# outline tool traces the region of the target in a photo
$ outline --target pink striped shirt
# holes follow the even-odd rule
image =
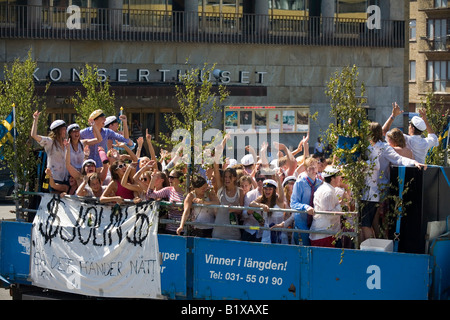
[[[147,195],[147,199],[152,198],[168,198],[170,202],[184,202],[184,196],[182,192],[177,192],[174,187],[170,186],[157,191],[152,190],[148,190]],[[171,207],[168,211],[168,218],[178,221],[181,221],[183,211],[182,207]],[[177,224],[166,224],[166,230],[169,231],[176,232],[179,225]]]

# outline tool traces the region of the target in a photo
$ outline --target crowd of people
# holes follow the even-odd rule
[[[355,210],[351,192],[339,168],[328,155],[322,142],[318,140],[314,147],[314,154],[309,155],[309,134],[302,139],[295,150],[291,150],[281,143],[273,142],[278,157],[269,162],[267,155],[268,143],[264,142],[259,149],[259,154],[250,146],[245,146],[248,153],[241,159],[228,159],[222,161],[229,134],[214,148],[214,164],[196,165],[187,191],[186,186],[188,166],[180,161],[179,152],[161,151],[159,160],[152,145],[152,137],[149,133],[136,139],[137,150],[130,149],[136,144],[129,138],[126,115],[106,117],[102,110],[95,110],[89,117],[90,126],[82,130],[78,124],[67,125],[63,120],[56,120],[50,126],[49,136],[37,135],[37,126],[40,113],[35,111],[31,135],[47,153],[47,173],[52,192],[87,197],[97,197],[101,203],[122,204],[128,199],[135,203],[152,199],[179,204],[161,207],[160,216],[173,221],[162,226],[159,231],[169,234],[270,243],[296,244],[331,247],[337,246],[352,247],[352,242],[344,237],[338,239],[334,236],[341,231],[354,231],[354,216],[336,213]],[[390,164],[423,168],[428,149],[438,144],[438,140],[431,128],[423,111],[411,119],[407,135],[396,128],[390,129],[394,118],[403,113],[395,102],[390,118],[382,125],[374,122],[370,123],[371,134],[367,157],[372,172],[368,173],[366,182],[368,189],[363,196],[363,205],[360,213],[361,231],[361,240],[375,237],[374,226],[386,207],[381,196],[389,179]],[[150,156],[140,156],[145,138]],[[291,228],[310,232],[288,232],[279,228]],[[119,132],[119,121],[123,122],[123,132]],[[422,134],[425,129],[429,133],[425,139]],[[236,229],[229,225],[241,226]]]

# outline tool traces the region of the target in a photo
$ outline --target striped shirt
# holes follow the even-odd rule
[[[147,193],[147,199],[152,198],[168,198],[170,202],[179,202],[184,203],[184,196],[182,192],[177,192],[174,187],[170,186],[157,191],[149,189]],[[168,211],[168,219],[172,219],[177,221],[181,221],[182,216],[183,212],[183,209],[179,207],[171,207]],[[176,232],[179,225],[177,224],[166,224],[166,231]]]

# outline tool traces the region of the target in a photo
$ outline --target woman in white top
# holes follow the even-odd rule
[[[272,227],[281,225],[284,220],[284,213],[280,211],[271,211],[271,208],[286,208],[283,188],[277,186],[281,184],[278,177],[276,174],[275,176],[279,182],[269,179],[263,180],[263,194],[255,200],[250,203],[250,206],[263,208],[262,215],[264,219],[264,223],[265,227]],[[281,243],[288,244],[288,239],[287,234],[284,232],[264,230],[262,236],[261,243]]]
[[[221,204],[214,191],[209,188],[206,180],[201,176],[194,176],[192,180],[192,185],[194,189],[186,197],[184,201],[184,210],[179,228],[177,230],[177,234],[180,235],[184,230],[185,222],[188,221],[203,223],[214,223],[216,209],[205,207],[193,207],[192,204],[215,205]],[[211,226],[199,225],[189,226],[188,236],[211,238],[213,229]]]
[[[223,181],[221,179],[217,179],[219,189],[217,194],[221,205],[232,206],[243,206],[244,200],[244,193],[242,189],[237,186],[237,174],[235,168],[228,168],[224,170]],[[233,210],[226,208],[221,208],[217,210],[215,221],[216,224],[237,224],[241,215],[241,210]],[[212,237],[222,239],[237,240],[241,240],[241,232],[239,228],[225,227],[214,227]],[[217,174],[215,171],[215,176],[221,176],[217,168]]]
[[[93,127],[94,139],[88,139],[80,140],[80,126],[75,123],[67,126],[67,131],[69,143],[70,153],[70,163],[76,170],[81,171],[82,165],[85,159],[84,147],[87,146],[99,143],[103,140],[99,129],[94,122]]]
[[[41,112],[36,111],[33,115],[33,123],[30,136],[42,146],[47,154],[47,168],[50,168],[55,182],[59,184],[69,184],[69,175],[65,165],[65,149],[63,144],[66,134],[66,123],[62,120],[55,120],[50,126],[51,131],[48,136],[41,136],[37,134],[38,120]]]

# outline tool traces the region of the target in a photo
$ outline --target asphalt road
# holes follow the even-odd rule
[[[13,219],[15,219],[15,213],[11,213],[10,211],[15,209],[15,207],[13,203],[9,202],[0,202],[0,220]],[[0,287],[0,300],[12,300],[12,298],[9,293],[9,289],[6,289],[6,290],[2,287]]]
[[[14,203],[10,202],[5,202],[1,201],[0,204],[0,220],[13,219],[15,218],[15,213],[11,213],[10,211],[15,209]]]

